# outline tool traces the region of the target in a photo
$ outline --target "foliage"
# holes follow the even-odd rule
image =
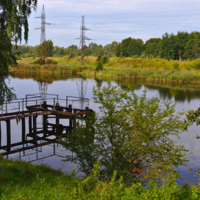
[[[38,59],[37,59],[32,63],[34,64],[38,64],[38,65],[42,64],[43,66],[45,64],[45,60],[40,58]]]
[[[48,57],[52,57],[53,55],[53,44],[52,40],[47,40],[46,43],[47,55]]]
[[[102,62],[98,61],[96,67],[96,71],[102,71],[103,70],[103,66]]]
[[[24,29],[24,38],[26,42],[28,39],[28,17],[31,13],[31,9],[35,9],[37,4],[37,0],[32,0],[18,1],[6,0],[0,2],[0,11],[1,9],[0,18],[0,73],[0,81],[1,85],[0,89],[1,93],[0,98],[0,103],[2,103],[6,97],[9,101],[10,100],[15,96],[12,91],[12,89],[8,87],[5,81],[9,77],[10,73],[9,70],[9,66],[15,66],[17,65],[16,58],[16,52],[12,51],[13,44],[11,43],[17,43],[17,41],[21,41],[22,37],[22,29]]]
[[[85,124],[78,123],[76,131],[72,134],[67,136],[62,143],[65,147],[75,153],[74,157],[68,156],[66,160],[79,164],[80,170],[89,175],[96,160],[100,160],[102,167],[100,171],[100,180],[106,177],[111,178],[115,170],[117,173],[117,180],[122,176],[126,183],[150,180],[163,181],[167,174],[176,174],[173,168],[186,163],[186,149],[182,146],[176,145],[174,141],[169,138],[170,134],[178,137],[182,130],[184,122],[181,118],[182,113],[175,113],[174,105],[168,102],[162,104],[158,98],[147,99],[145,91],[140,98],[133,92],[127,92],[110,86],[93,90],[94,98],[95,103],[100,103],[100,113],[97,115],[93,115],[87,119]]]
[[[72,58],[74,58],[76,56],[74,52],[72,52],[74,51],[70,52],[69,59]]]
[[[47,59],[45,63],[46,64],[57,64],[59,63],[55,60],[51,59]]]
[[[92,173],[87,177],[80,179],[75,178],[75,168],[72,173],[68,175],[64,175],[61,171],[52,169],[50,167],[43,165],[34,165],[27,162],[7,160],[0,159],[0,200],[15,199],[67,199],[72,200],[79,199],[96,200],[105,199],[120,200],[118,199],[127,200],[159,199],[168,200],[172,199],[177,200],[198,200],[200,197],[200,188],[199,184],[196,186],[191,186],[187,184],[183,185],[182,187],[177,185],[173,176],[169,175],[165,180],[160,187],[153,181],[149,182],[147,187],[145,187],[140,183],[133,184],[130,186],[125,185],[122,178],[116,180],[116,173],[114,173],[110,181],[107,180],[101,181],[97,178],[101,164],[99,161],[94,164]]]

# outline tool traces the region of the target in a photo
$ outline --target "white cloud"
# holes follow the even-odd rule
[[[54,38],[66,33],[67,32],[74,33],[74,37],[77,37],[76,31],[78,33],[80,29],[81,16],[85,14],[85,22],[87,27],[94,31],[85,33],[90,36],[88,37],[94,38],[104,45],[115,40],[119,42],[127,36],[137,37],[143,39],[144,41],[152,37],[161,37],[166,32],[177,34],[177,31],[200,31],[200,26],[198,22],[200,18],[200,1],[194,0],[137,0],[83,0],[75,0],[71,1],[67,0],[39,0],[38,9],[31,17],[32,19],[36,16],[40,16],[43,4],[45,4],[46,20],[49,22],[55,23],[55,25],[47,28],[47,36],[50,38]],[[32,31],[30,33],[29,44],[33,41],[39,40],[39,35]],[[30,30],[40,26],[40,20],[31,20],[30,23]]]

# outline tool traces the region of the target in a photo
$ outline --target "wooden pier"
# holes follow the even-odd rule
[[[80,116],[85,117],[93,112],[93,110],[89,109],[89,99],[70,96],[67,96],[64,100],[57,95],[51,94],[47,94],[45,99],[42,98],[40,94],[29,94],[24,98],[15,100],[8,103],[7,100],[1,107],[0,124],[6,122],[6,136],[7,140],[6,145],[2,145],[1,137],[2,135],[1,125],[0,128],[0,150],[5,151],[1,154],[7,156],[14,153],[19,152],[20,153],[32,148],[37,148],[49,144],[56,144],[58,136],[63,136],[67,134],[70,134],[72,130],[76,128],[76,121]],[[11,144],[12,131],[11,124],[13,120],[16,120],[19,125],[21,125],[21,142]],[[42,117],[42,127],[38,127],[37,123],[37,119],[38,115]],[[62,124],[60,123],[60,119],[64,119],[66,123]],[[85,105],[86,104],[85,108],[80,108],[80,105],[83,105],[83,101]],[[26,133],[26,126],[28,123],[28,133]],[[54,124],[48,121],[54,119]],[[53,139],[49,136],[55,136]],[[26,120],[28,121],[26,124]]]

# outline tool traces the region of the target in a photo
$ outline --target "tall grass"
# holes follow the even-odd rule
[[[111,57],[103,66],[103,70],[101,71],[95,72],[95,76],[100,77],[110,77],[118,79],[144,79],[150,81],[172,82],[179,83],[187,83],[200,84],[200,61],[199,59],[192,61],[169,61],[162,59],[155,59],[133,58],[123,58]],[[89,77],[94,76],[94,72],[98,63],[96,57],[89,57],[86,63],[82,66],[77,60],[77,58],[71,58],[71,59],[67,56],[55,59],[58,65],[35,65],[27,64],[27,62],[32,60],[30,58],[19,60],[19,66],[10,70],[17,71],[35,73],[49,73],[72,74],[82,74]]]
[[[186,184],[181,187],[177,185],[174,178],[169,175],[166,179],[162,186],[158,186],[153,182],[149,182],[146,186],[139,184],[133,184],[130,186],[125,185],[122,179],[116,180],[114,172],[113,178],[111,180],[99,181],[97,176],[98,172],[98,166],[94,168],[94,172],[88,177],[79,179],[75,178],[75,170],[69,175],[63,174],[61,171],[52,169],[50,167],[43,165],[33,165],[29,163],[20,161],[5,160],[1,159],[0,162],[0,199],[3,200],[18,199],[22,200],[29,199],[70,199],[86,199],[90,200],[103,199],[111,199],[116,200],[120,199],[124,200],[161,199],[165,200],[170,199],[182,200],[185,199],[196,200],[200,198],[200,186],[191,186]]]

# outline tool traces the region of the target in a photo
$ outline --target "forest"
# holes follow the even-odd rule
[[[85,54],[89,56],[102,56],[111,57],[115,56],[119,57],[148,58],[160,58],[168,60],[192,60],[196,59],[200,57],[200,32],[190,32],[192,33],[184,32],[178,32],[177,35],[166,33],[160,38],[151,38],[145,42],[141,39],[137,39],[129,37],[124,39],[119,43],[115,41],[111,43],[104,46],[100,44],[99,45],[93,42],[89,43],[89,45],[85,47]],[[62,47],[54,46],[52,39],[46,41],[47,53],[47,57],[60,57],[68,55],[72,58],[80,54],[80,50],[79,50],[77,45],[71,45],[66,48]],[[18,49],[16,51],[13,47],[13,53],[20,53],[22,57],[38,57],[40,49],[40,45],[32,46],[22,45],[18,45]]]

